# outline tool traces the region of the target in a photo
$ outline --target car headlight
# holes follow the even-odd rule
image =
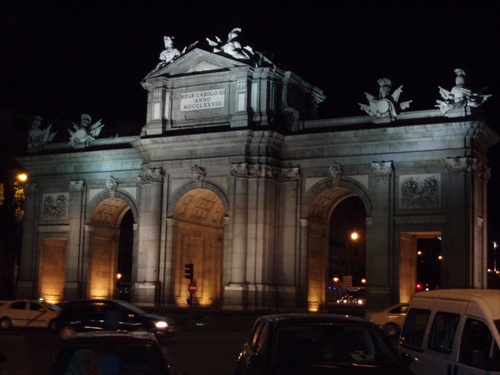
[[[158,321],[154,322],[154,323],[156,327],[157,328],[161,329],[166,328],[168,327],[168,323],[165,321]]]

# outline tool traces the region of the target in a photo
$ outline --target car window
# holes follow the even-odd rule
[[[269,325],[268,324],[264,324],[261,331],[259,337],[258,335],[257,343],[255,347],[255,352],[259,352],[263,351],[268,340]]]
[[[422,347],[425,331],[428,321],[430,317],[431,311],[426,309],[410,309],[407,314],[405,323],[401,337],[401,342],[403,346],[407,345],[415,347],[420,348]]]
[[[382,337],[380,332],[369,327],[332,324],[314,324],[279,328],[277,335],[276,354],[276,362],[280,364],[294,365],[303,364],[315,364],[334,365],[338,364],[367,365],[377,365],[394,363],[396,361],[392,351]]]
[[[57,305],[49,303],[44,303],[43,305],[47,307],[49,310],[54,311],[60,311],[61,309],[61,307]]]
[[[113,345],[96,343],[94,344],[69,346],[63,349],[62,354],[55,363],[52,372],[54,374],[125,374],[166,374],[166,365],[160,352],[156,345],[148,344],[120,344],[114,343]]]
[[[116,303],[114,304],[121,306],[123,309],[123,311],[131,311],[136,314],[143,314],[146,312],[145,311],[138,307],[132,304],[125,301],[119,300],[118,300],[114,302]]]
[[[18,302],[14,302],[9,305],[9,309],[15,309],[24,310],[26,307],[26,301],[16,301]]]
[[[45,309],[39,303],[35,302],[30,302],[29,305],[29,310],[32,311],[45,311]]]
[[[460,320],[460,315],[451,313],[437,312],[435,315],[428,341],[428,348],[443,353],[451,353],[456,331]]]
[[[476,319],[468,318],[465,324],[461,339],[460,350],[460,355],[459,362],[465,365],[480,369],[487,369],[493,371],[500,371],[500,353],[499,348],[492,335],[487,325],[483,322]]]
[[[407,304],[402,306],[398,306],[390,310],[390,313],[395,314],[405,314],[407,312],[408,308]]]
[[[259,322],[254,328],[250,342],[250,343],[254,349],[257,345],[258,339],[261,332],[265,325],[264,322]]]

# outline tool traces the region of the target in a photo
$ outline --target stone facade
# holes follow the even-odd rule
[[[188,281],[183,275],[185,263],[194,263],[197,288],[194,300],[197,305],[226,309],[325,310],[328,303],[328,254],[331,218],[336,206],[348,197],[358,197],[364,206],[366,270],[369,302],[373,308],[412,297],[416,280],[416,238],[440,235],[442,239],[442,287],[486,287],[486,189],[489,176],[486,150],[499,139],[479,117],[458,110],[445,116],[438,110],[405,112],[394,118],[382,119],[366,116],[317,120],[317,108],[324,99],[323,93],[296,75],[273,66],[255,66],[239,60],[195,48],[150,73],[142,83],[148,94],[147,123],[136,137],[94,140],[78,150],[67,144],[47,144],[42,152],[32,153],[18,159],[30,174],[26,205],[18,298],[42,296],[51,300],[114,296],[121,220],[128,211],[133,216],[132,301],[141,305],[185,306]]]

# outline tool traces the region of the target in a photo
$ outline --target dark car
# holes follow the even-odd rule
[[[361,318],[331,314],[302,313],[304,314],[281,314],[264,316],[257,319],[255,323],[249,339],[244,345],[237,362],[237,369],[235,373],[239,375],[248,374],[375,374],[385,375],[396,374],[413,374],[398,354],[395,348],[379,328],[372,323]]]
[[[59,336],[64,339],[68,339],[76,332],[98,330],[114,330],[135,331],[140,330],[152,332],[158,339],[162,339],[172,335],[175,331],[175,325],[173,321],[163,316],[148,313],[141,309],[127,302],[119,300],[101,299],[89,299],[85,300],[76,300],[65,303],[59,316],[58,325]]]
[[[73,374],[102,374],[113,375],[118,374],[127,375],[138,374],[171,375],[170,366],[164,351],[152,333],[148,332],[122,332],[94,331],[93,332],[79,333],[72,336],[59,350],[50,367],[48,375]]]

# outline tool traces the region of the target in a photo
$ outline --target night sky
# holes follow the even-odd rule
[[[500,1],[335,1],[226,1],[14,1],[6,0],[0,4],[0,109],[51,119],[60,119],[60,133],[66,135],[72,121],[78,122],[81,113],[88,113],[96,120],[102,118],[107,128],[119,132],[124,123],[136,124],[138,135],[146,117],[146,92],[139,83],[159,61],[164,35],[175,36],[174,46],[180,50],[197,40],[203,48],[206,37],[226,40],[228,32],[235,27],[241,27],[240,42],[262,52],[280,67],[292,71],[324,91],[327,98],[320,108],[321,118],[364,115],[357,102],[366,102],[364,92],[378,94],[378,78],[390,78],[394,87],[404,84],[401,100],[413,100],[409,110],[433,109],[436,99],[440,99],[437,85],[450,89],[454,84],[454,68],[463,68],[467,75],[466,86],[476,91],[487,86],[486,92],[494,95],[481,107],[493,128],[500,134],[499,112],[500,90],[499,60],[500,50]],[[494,174],[490,185],[499,182],[500,168],[495,168],[500,156],[498,144],[491,152]],[[26,128],[26,136],[32,123],[28,122]],[[500,210],[495,210],[494,215],[500,216]]]

